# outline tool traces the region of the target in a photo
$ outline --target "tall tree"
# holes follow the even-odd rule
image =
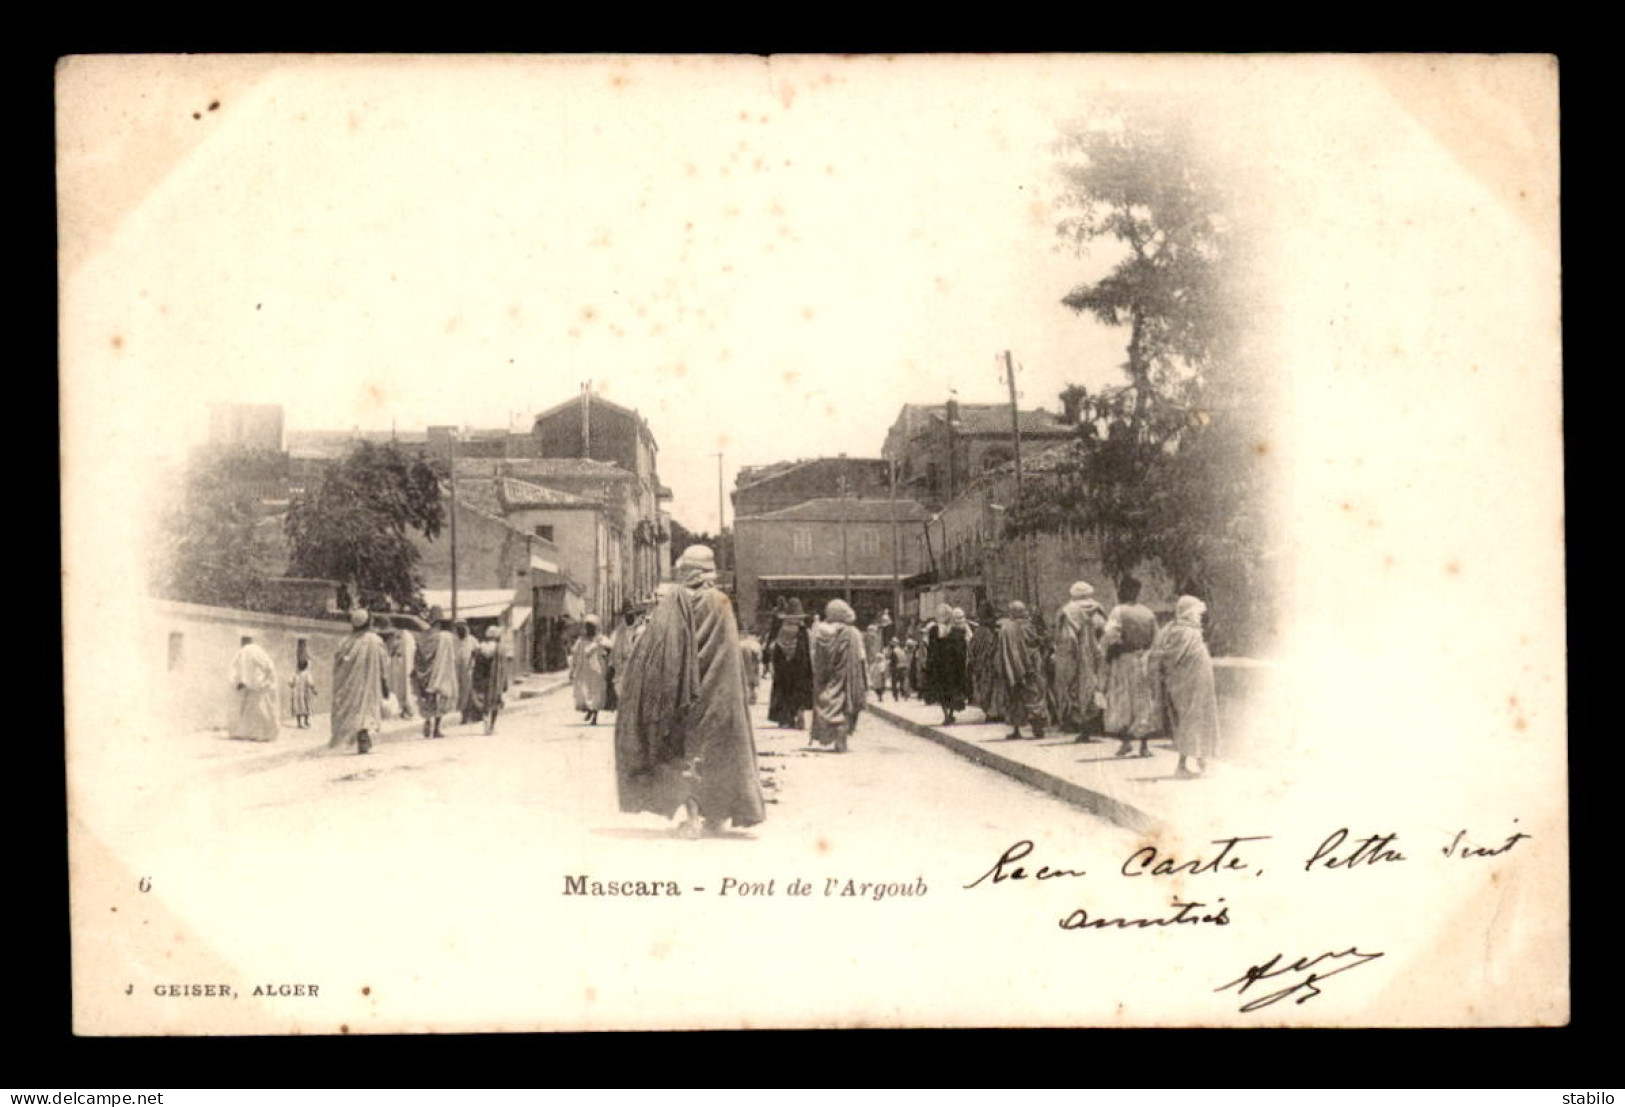
[[[1108,572],[1123,573],[1149,559],[1161,564],[1180,588],[1227,600],[1214,614],[1215,647],[1238,651],[1256,646],[1269,606],[1263,563],[1259,416],[1266,403],[1254,365],[1243,352],[1247,243],[1238,233],[1235,199],[1203,161],[1187,121],[1115,108],[1065,128],[1060,143],[1063,217],[1057,233],[1083,256],[1104,248],[1115,261],[1104,277],[1073,288],[1061,301],[1075,312],[1127,330],[1123,385],[1094,392],[1073,384],[1062,393],[1063,408],[1076,415],[1079,436],[1066,459],[1046,481],[1031,483],[1011,519],[1016,532],[1070,528],[1096,537]]]
[[[708,533],[691,531],[676,519],[672,519],[670,529],[670,548],[673,565],[689,545],[699,544],[709,546],[719,560],[719,564],[731,569],[735,566],[734,555],[734,533],[732,527],[725,527],[719,538]]]
[[[273,469],[276,458],[253,451],[231,451],[200,456],[187,465],[171,499],[161,508],[157,522],[157,545],[152,586],[157,596],[180,601],[253,610],[262,607],[264,581],[278,570],[260,537],[260,526],[268,520],[256,484]]]
[[[408,533],[414,530],[433,540],[446,523],[439,482],[445,475],[442,467],[422,454],[409,455],[394,444],[360,443],[322,478],[317,488],[292,502],[285,522],[291,550],[291,570],[294,574],[336,580],[344,584],[346,603],[407,609],[421,606],[423,581],[416,568],[420,556]]]

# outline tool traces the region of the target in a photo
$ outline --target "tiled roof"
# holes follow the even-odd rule
[[[598,505],[600,500],[511,478],[501,478],[502,497],[510,507],[574,506]]]
[[[634,475],[614,464],[590,459],[570,458],[459,458],[456,465],[459,477],[492,477],[494,470],[505,476],[544,485],[548,479],[561,477],[635,481]]]
[[[806,459],[800,459],[793,461],[782,461],[753,466],[741,466],[736,477],[736,490],[740,490],[787,473],[808,463]]]
[[[599,506],[598,500],[509,478],[481,478],[459,477],[456,484],[459,501],[484,514],[501,518],[507,509],[545,507],[576,507]]]
[[[1005,404],[981,404],[959,403],[957,432],[964,434],[991,435],[1009,434],[1011,429],[1010,407]],[[1023,435],[1057,436],[1072,433],[1074,428],[1061,422],[1058,416],[1041,408],[1019,411],[1019,425]],[[931,420],[946,419],[946,406],[940,405],[905,405],[906,409],[922,413]]]
[[[849,465],[861,467],[885,467],[888,463],[882,458],[837,457],[820,457],[773,463],[766,465],[741,467],[736,478],[736,491],[740,492],[808,467],[821,464],[840,466]]]
[[[853,522],[890,522],[893,518],[893,501],[886,499],[858,499],[820,498],[758,516],[741,516],[740,520],[757,519],[779,521],[838,521],[843,518]],[[899,523],[914,522],[924,518],[926,513],[916,501],[900,499],[895,502],[895,518]]]
[[[604,408],[635,421],[641,431],[653,443],[654,437],[647,421],[636,411],[606,398],[597,392],[591,393],[590,405],[594,408]],[[537,422],[553,417],[559,413],[579,406],[581,402],[581,393],[566,399],[536,414],[534,418]]]

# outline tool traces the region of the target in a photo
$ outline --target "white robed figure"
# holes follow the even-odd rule
[[[1214,667],[1203,637],[1202,618],[1207,606],[1200,599],[1186,595],[1178,599],[1174,622],[1163,629],[1148,654],[1147,667],[1165,708],[1178,755],[1176,776],[1191,777],[1186,760],[1195,759],[1200,770],[1216,754],[1219,736]]]
[[[388,656],[382,638],[370,627],[371,619],[365,610],[357,608],[350,612],[352,632],[335,651],[332,687],[330,748],[346,748],[354,744],[359,754],[370,753],[372,736],[378,733],[382,722],[382,702],[388,691]]]
[[[1101,634],[1107,621],[1094,597],[1094,587],[1081,579],[1070,586],[1068,602],[1058,609],[1055,621],[1054,649],[1055,691],[1061,727],[1075,730],[1082,740],[1089,740],[1091,722],[1098,709],[1101,690]]]
[[[1157,630],[1156,617],[1150,608],[1139,603],[1140,581],[1127,576],[1119,587],[1119,602],[1108,615],[1102,641],[1106,656],[1105,685],[1106,707],[1104,722],[1106,733],[1121,740],[1116,756],[1128,756],[1136,739],[1140,744],[1141,756],[1149,756],[1148,740],[1161,726],[1161,712],[1148,663],[1150,649],[1156,640]]]
[[[230,666],[228,677],[235,698],[228,733],[231,738],[265,741],[275,740],[279,735],[276,672],[272,659],[249,635],[241,636],[241,645]]]

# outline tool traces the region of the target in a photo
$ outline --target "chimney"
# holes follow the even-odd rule
[[[1077,425],[1080,418],[1082,406],[1087,396],[1087,391],[1077,385],[1066,389],[1059,395],[1063,406],[1062,422],[1067,425]]]

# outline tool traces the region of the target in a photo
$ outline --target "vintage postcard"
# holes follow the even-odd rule
[[[65,672],[75,1033],[88,1036],[258,1035],[721,1028],[1560,1026],[1570,1019],[1557,61],[1549,56],[70,56],[57,69]]]

